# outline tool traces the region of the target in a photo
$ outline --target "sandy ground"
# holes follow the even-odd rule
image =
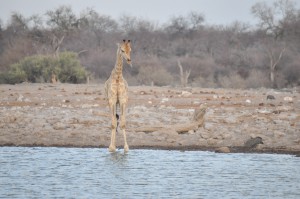
[[[239,90],[229,89],[184,88],[162,87],[150,87],[141,86],[137,87],[130,87],[129,95],[130,97],[127,112],[127,140],[130,148],[176,149],[183,150],[215,150],[221,147],[227,147],[232,152],[266,152],[300,154],[300,100],[299,89],[280,90],[266,89]],[[0,146],[50,146],[73,147],[107,147],[110,142],[110,117],[104,93],[103,85],[47,84],[24,84],[17,85],[0,85]],[[201,103],[206,103],[208,107],[205,117],[205,125],[197,130],[181,134],[171,130],[165,130],[149,133],[135,131],[136,128],[146,125],[170,125],[190,122],[194,111]],[[256,148],[248,149],[243,148],[245,142],[249,139],[258,136],[262,138],[264,144],[259,144]],[[117,144],[118,148],[123,148],[123,136],[120,130],[117,134]],[[271,95],[276,99],[266,99]]]

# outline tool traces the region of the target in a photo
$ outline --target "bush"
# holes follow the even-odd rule
[[[10,71],[1,75],[1,79],[2,78],[4,79],[0,82],[2,83],[6,83],[10,84],[21,83],[25,81],[26,81],[27,76],[26,75],[25,71],[20,69],[20,68],[13,66]]]
[[[268,73],[266,73],[263,71],[253,69],[253,70],[250,71],[248,78],[245,79],[246,88],[254,88],[267,87],[271,87],[271,82],[270,82]]]
[[[226,88],[246,88],[245,82],[243,78],[238,74],[236,72],[232,72],[227,75],[221,76],[220,75],[218,79],[221,87]]]
[[[28,57],[26,57],[18,63],[16,63],[10,66],[10,70],[6,73],[1,75],[4,80],[0,81],[0,82],[12,84],[19,83],[27,81],[29,82],[36,83],[50,82],[51,77],[52,73],[55,73],[60,81],[64,83],[66,82],[71,83],[82,83],[86,81],[86,71],[81,65],[78,59],[76,54],[71,52],[62,52],[57,59],[50,56],[37,55]]]
[[[137,80],[142,84],[147,85],[151,85],[153,81],[154,85],[160,86],[164,86],[172,84],[173,77],[172,77],[170,73],[163,68],[158,68],[156,69],[150,66],[145,66],[147,67],[141,67],[137,76]]]
[[[134,67],[130,70],[132,75],[135,76],[138,83],[144,85],[152,85],[152,83],[157,86],[162,86],[171,85],[173,82],[173,78],[171,74],[167,71],[165,67],[162,66],[163,64],[160,59],[156,58],[143,57],[139,57],[135,60],[134,65]]]
[[[77,55],[74,53],[67,52],[65,53],[61,53],[57,64],[57,70],[55,71],[58,76],[58,78],[61,82],[78,83],[82,83],[86,81],[86,76],[87,72],[85,70],[81,65],[78,59],[77,60]]]
[[[240,89],[253,88],[268,87],[271,85],[269,79],[268,80],[268,75],[260,71],[254,69],[249,72],[249,76],[246,78],[245,79],[240,76],[237,72],[231,72],[227,75],[226,75],[219,77],[219,79],[220,87],[227,88],[242,88]]]

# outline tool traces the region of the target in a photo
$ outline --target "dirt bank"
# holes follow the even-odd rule
[[[127,127],[128,141],[130,148],[151,148],[189,150],[214,150],[221,147],[227,147],[232,152],[267,152],[300,154],[300,105],[299,90],[295,89],[285,90],[259,89],[246,90],[218,89],[157,87],[140,87],[130,87],[130,99],[127,114]],[[105,99],[103,85],[40,84],[22,84],[18,85],[0,85],[0,146],[57,146],[80,147],[107,147],[110,142],[110,121],[108,108]],[[171,129],[165,129],[154,132],[139,132],[134,130],[142,126],[169,125],[189,122],[196,108],[202,103],[206,103],[208,108],[205,117],[205,125],[197,130],[179,134]],[[245,142],[252,137],[262,137],[264,144],[260,144],[255,148],[247,149],[243,147]],[[118,132],[116,140],[119,147],[123,147],[123,139],[122,134]]]

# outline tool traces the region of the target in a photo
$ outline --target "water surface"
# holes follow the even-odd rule
[[[218,154],[210,152],[190,151],[185,152],[161,150],[131,150],[127,155],[121,150],[115,153],[109,153],[107,149],[85,148],[52,148],[0,147],[0,198],[296,198],[300,198],[300,159],[290,155],[264,154]]]

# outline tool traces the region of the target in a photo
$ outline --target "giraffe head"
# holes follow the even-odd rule
[[[126,60],[128,64],[132,67],[131,59],[130,54],[131,56],[131,45],[130,40],[123,40],[123,43],[119,44],[118,44],[120,52],[121,52],[122,57]]]

